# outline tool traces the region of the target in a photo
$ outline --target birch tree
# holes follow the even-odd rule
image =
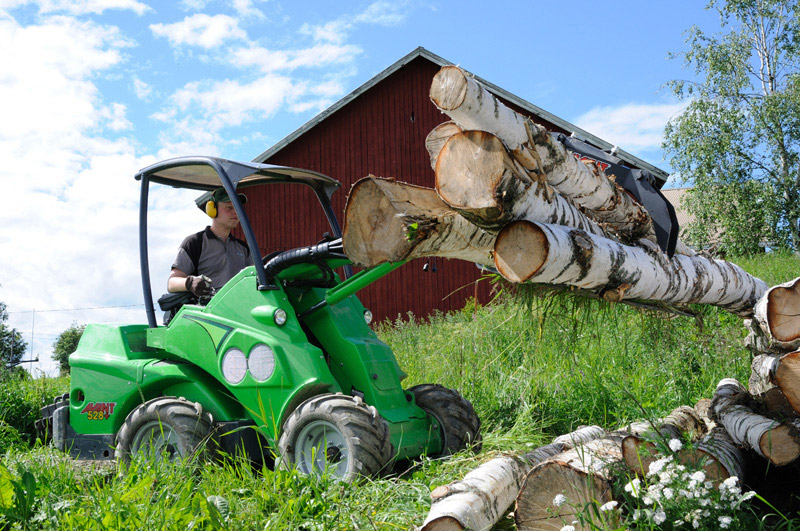
[[[688,31],[688,50],[680,55],[697,80],[677,80],[669,83],[676,95],[689,102],[687,109],[668,124],[665,131],[664,149],[671,155],[671,164],[692,187],[685,204],[697,221],[689,227],[688,238],[694,244],[717,242],[730,252],[738,254],[756,252],[761,241],[776,247],[791,247],[797,252],[800,248],[800,66],[800,27],[797,20],[798,0],[712,0],[707,7],[719,12],[722,30],[721,34],[709,35],[695,26]]]

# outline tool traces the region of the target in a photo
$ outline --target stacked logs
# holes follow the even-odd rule
[[[346,254],[357,265],[366,267],[423,257],[456,258],[495,268],[506,280],[563,286],[614,302],[654,301],[680,311],[691,302],[716,305],[744,318],[750,332],[746,342],[755,354],[748,390],[736,380],[721,380],[713,397],[693,407],[680,407],[657,423],[638,423],[611,434],[598,429],[577,432],[523,456],[503,456],[487,462],[459,482],[434,489],[432,509],[422,529],[488,529],[515,503],[514,515],[519,529],[559,529],[567,514],[553,510],[552,499],[563,493],[579,507],[590,500],[601,503],[610,500],[612,473],[623,462],[634,474],[644,474],[657,451],[653,439],[689,438],[697,442],[678,457],[686,463],[701,463],[709,477],[719,481],[734,475],[745,480],[749,461],[757,458],[781,467],[800,457],[800,280],[771,288],[730,262],[705,258],[679,242],[672,258],[657,246],[650,214],[596,165],[576,159],[540,125],[510,109],[458,67],[447,66],[432,79],[431,100],[452,119],[430,132],[425,142],[435,174],[435,190],[369,175],[353,185],[346,206],[343,239]]]
[[[462,481],[439,487],[432,492],[432,507],[421,531],[489,529],[511,510],[518,530],[560,530],[563,523],[579,520],[576,513],[589,503],[603,504],[612,500],[612,483],[622,467],[629,475],[645,476],[652,462],[660,457],[656,441],[691,440],[695,444],[683,446],[674,454],[677,462],[702,467],[708,480],[720,482],[734,475],[746,484],[749,470],[764,469],[770,470],[796,463],[800,455],[800,373],[800,323],[792,317],[800,307],[800,279],[769,289],[756,305],[751,326],[750,348],[769,346],[770,350],[760,351],[753,361],[749,390],[736,380],[727,378],[720,381],[712,398],[699,401],[694,407],[682,406],[656,422],[637,422],[613,432],[606,432],[598,427],[585,428],[558,438],[550,444],[522,456],[503,456],[489,461],[468,474]],[[571,503],[554,507],[553,501],[560,493]]]
[[[672,259],[657,246],[650,214],[596,165],[577,160],[540,125],[510,109],[457,66],[442,67],[431,85],[431,100],[453,120],[435,128],[425,140],[435,172],[435,190],[371,176],[358,181],[351,190],[346,206],[343,236],[345,252],[356,265],[367,267],[421,257],[458,258],[494,268],[511,283],[530,282],[579,288],[611,301],[648,300],[678,307],[693,303],[715,304],[745,318],[753,318],[753,308],[768,286],[729,262],[701,257],[680,242]]]

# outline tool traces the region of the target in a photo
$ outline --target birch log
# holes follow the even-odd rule
[[[581,511],[586,503],[592,501],[602,505],[612,499],[611,483],[614,466],[622,460],[619,437],[594,440],[551,458],[534,467],[528,475],[517,498],[514,514],[518,530],[560,530],[564,524],[577,519],[576,512]],[[558,494],[564,495],[567,501],[563,505],[554,506],[553,501]]]
[[[490,255],[495,237],[471,223],[443,203],[434,190],[396,181],[369,176],[356,182],[351,189],[345,209],[345,221],[343,233],[343,243],[346,255],[357,265],[368,267],[389,261],[394,262],[424,256],[432,256],[461,259],[488,266],[493,263]]]
[[[515,159],[531,174],[544,174],[550,184],[581,207],[587,209],[597,221],[610,225],[629,242],[652,233],[652,222],[647,211],[619,186],[595,167],[591,169],[568,153],[564,146],[552,138],[545,128],[510,109],[491,94],[488,90],[458,67],[445,65],[435,76],[430,91],[431,100],[463,129],[471,129],[485,131],[498,137],[511,151]]]
[[[431,493],[432,507],[420,531],[437,531],[488,530],[505,514],[513,503],[526,476],[533,465],[562,452],[567,448],[564,444],[553,443],[542,447],[521,457],[513,456],[504,456],[490,460],[468,474],[460,481],[438,487]]]
[[[755,318],[762,329],[774,342],[777,347],[784,351],[796,350],[800,348],[800,277],[792,281],[770,288],[758,302],[755,308]]]
[[[437,126],[429,132],[425,140],[425,145],[430,157],[431,163],[431,167],[435,170],[439,154],[446,141],[455,134],[459,133],[463,130],[453,121],[447,121]]]
[[[800,435],[795,425],[790,423],[781,423],[754,413],[744,402],[750,397],[747,391],[738,381],[726,377],[718,385],[711,406],[711,414],[730,436],[734,443],[747,449],[751,449],[774,464],[780,466],[788,464],[800,457]]]
[[[569,285],[600,292],[606,300],[638,299],[655,300],[677,304],[702,303],[717,305],[743,317],[750,317],[754,304],[768,288],[763,281],[751,276],[732,263],[695,256],[675,255],[672,259],[652,248],[632,247],[573,228],[520,220],[509,224],[498,234],[494,249],[495,268],[507,279],[516,283],[528,281],[539,283]]]
[[[622,440],[622,453],[624,461],[630,470],[639,475],[645,475],[651,463],[658,458],[658,450],[654,441],[660,440],[666,443],[673,439],[683,440],[688,436],[691,440],[702,434],[705,430],[703,423],[692,407],[686,406],[680,406],[672,411],[669,415],[656,424],[657,429],[653,430],[649,429],[640,434],[632,433]]]
[[[500,139],[492,134],[481,131],[464,131],[453,135],[447,140],[442,148],[436,163],[436,189],[443,201],[477,225],[495,233],[512,220],[523,219],[577,227],[594,234],[612,237],[546,182],[531,176],[509,155]]]
[[[786,414],[795,413],[800,413],[800,351],[795,351],[781,356],[777,355],[763,354],[755,357],[751,365],[752,369],[749,384],[750,393],[762,403],[768,411],[775,411]]]
[[[746,478],[747,466],[745,455],[734,442],[722,426],[714,426],[698,445],[696,451],[688,449],[680,452],[679,460],[686,464],[702,464],[707,477],[710,481],[719,482],[723,481],[729,477],[734,476],[744,482]]]
[[[520,457],[512,456],[505,456],[490,460],[468,474],[460,481],[436,488],[431,494],[432,506],[421,531],[460,531],[464,529],[481,530],[490,528],[504,515],[513,503],[526,476],[534,465],[557,454],[603,436],[606,432],[598,426],[588,426],[558,437],[551,444],[539,448]]]

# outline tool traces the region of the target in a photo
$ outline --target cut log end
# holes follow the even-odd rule
[[[763,455],[767,457],[771,462],[777,466],[784,466],[796,460],[800,455],[800,445],[798,441],[796,428],[788,424],[784,424],[769,431],[762,436],[759,442],[760,449]]]
[[[783,342],[789,342],[800,339],[800,303],[800,278],[788,286],[775,287],[768,294],[766,311],[769,330],[774,338]]]
[[[452,135],[447,139],[440,151],[435,167],[437,192],[446,203],[471,219],[475,217],[490,222],[504,216],[502,198],[497,198],[497,190],[508,170],[510,159],[502,142],[494,135],[481,131],[466,131]]]
[[[800,412],[800,351],[795,351],[781,357],[775,370],[774,379],[784,396],[795,412]]]
[[[455,122],[449,121],[441,124],[434,128],[427,136],[425,140],[425,145],[431,159],[431,166],[435,171],[436,167],[436,162],[443,146],[449,138],[462,131],[461,129]]]
[[[379,182],[370,176],[355,183],[351,189],[345,211],[345,223],[343,233],[343,244],[347,255],[356,265],[371,266],[382,262],[403,260],[414,246],[413,238],[397,238],[389,235],[406,232],[406,226],[402,213],[397,211],[394,203],[388,199]]]
[[[420,531],[464,531],[465,528],[454,518],[450,517],[441,517],[429,522],[420,529]]]
[[[508,224],[499,234],[495,243],[494,254],[495,266],[502,276],[511,282],[520,283],[529,280],[542,266],[546,261],[549,251],[549,242],[544,232],[537,224],[522,220]]]
[[[518,497],[514,513],[517,530],[560,530],[567,523],[578,519],[577,514],[587,502],[594,501],[600,505],[612,500],[611,483],[598,476],[583,473],[556,463],[545,462],[529,475]],[[557,494],[563,494],[568,501],[559,507],[552,505]]]
[[[463,104],[465,99],[468,86],[468,80],[465,73],[458,67],[454,66],[445,66],[434,76],[430,91],[430,97],[433,103],[439,108],[443,110],[452,110],[457,108]]]

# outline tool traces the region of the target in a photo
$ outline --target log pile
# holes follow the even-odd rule
[[[713,396],[693,406],[683,406],[656,422],[636,423],[610,434],[598,428],[579,430],[523,456],[505,455],[492,459],[457,482],[434,489],[431,509],[422,530],[489,529],[512,508],[518,529],[558,529],[575,517],[566,506],[553,507],[554,497],[564,494],[576,507],[589,502],[600,504],[612,499],[611,481],[622,467],[634,475],[645,475],[665,442],[676,439],[693,442],[673,455],[680,462],[702,466],[708,479],[719,482],[734,476],[744,481],[754,461],[781,468],[798,460],[800,449],[800,279],[772,288],[730,262],[704,257],[679,241],[672,258],[659,248],[648,211],[596,165],[576,159],[540,125],[510,109],[460,68],[448,65],[433,78],[430,98],[450,119],[429,133],[425,142],[435,174],[435,190],[370,175],[354,184],[347,201],[343,237],[345,252],[356,265],[364,267],[422,257],[456,258],[491,267],[511,283],[531,282],[566,289],[615,302],[668,305],[679,311],[694,303],[717,305],[741,317],[750,332],[745,343],[754,353],[749,388],[732,379],[721,380]]]
[[[577,160],[539,124],[507,107],[460,68],[447,65],[434,77],[430,93],[432,101],[452,119],[433,129],[425,141],[435,173],[435,190],[368,175],[351,188],[346,207],[343,237],[345,252],[357,266],[371,267],[384,262],[424,257],[458,258],[493,267],[511,283],[531,282],[580,289],[611,301],[652,301],[680,308],[696,302],[717,305],[743,317],[756,319],[754,307],[767,290],[767,285],[732,263],[699,256],[680,241],[672,258],[658,248],[649,212],[595,164]],[[783,332],[781,316],[768,316],[781,338],[793,335],[791,330]],[[788,287],[773,294],[775,299],[785,298]]]

